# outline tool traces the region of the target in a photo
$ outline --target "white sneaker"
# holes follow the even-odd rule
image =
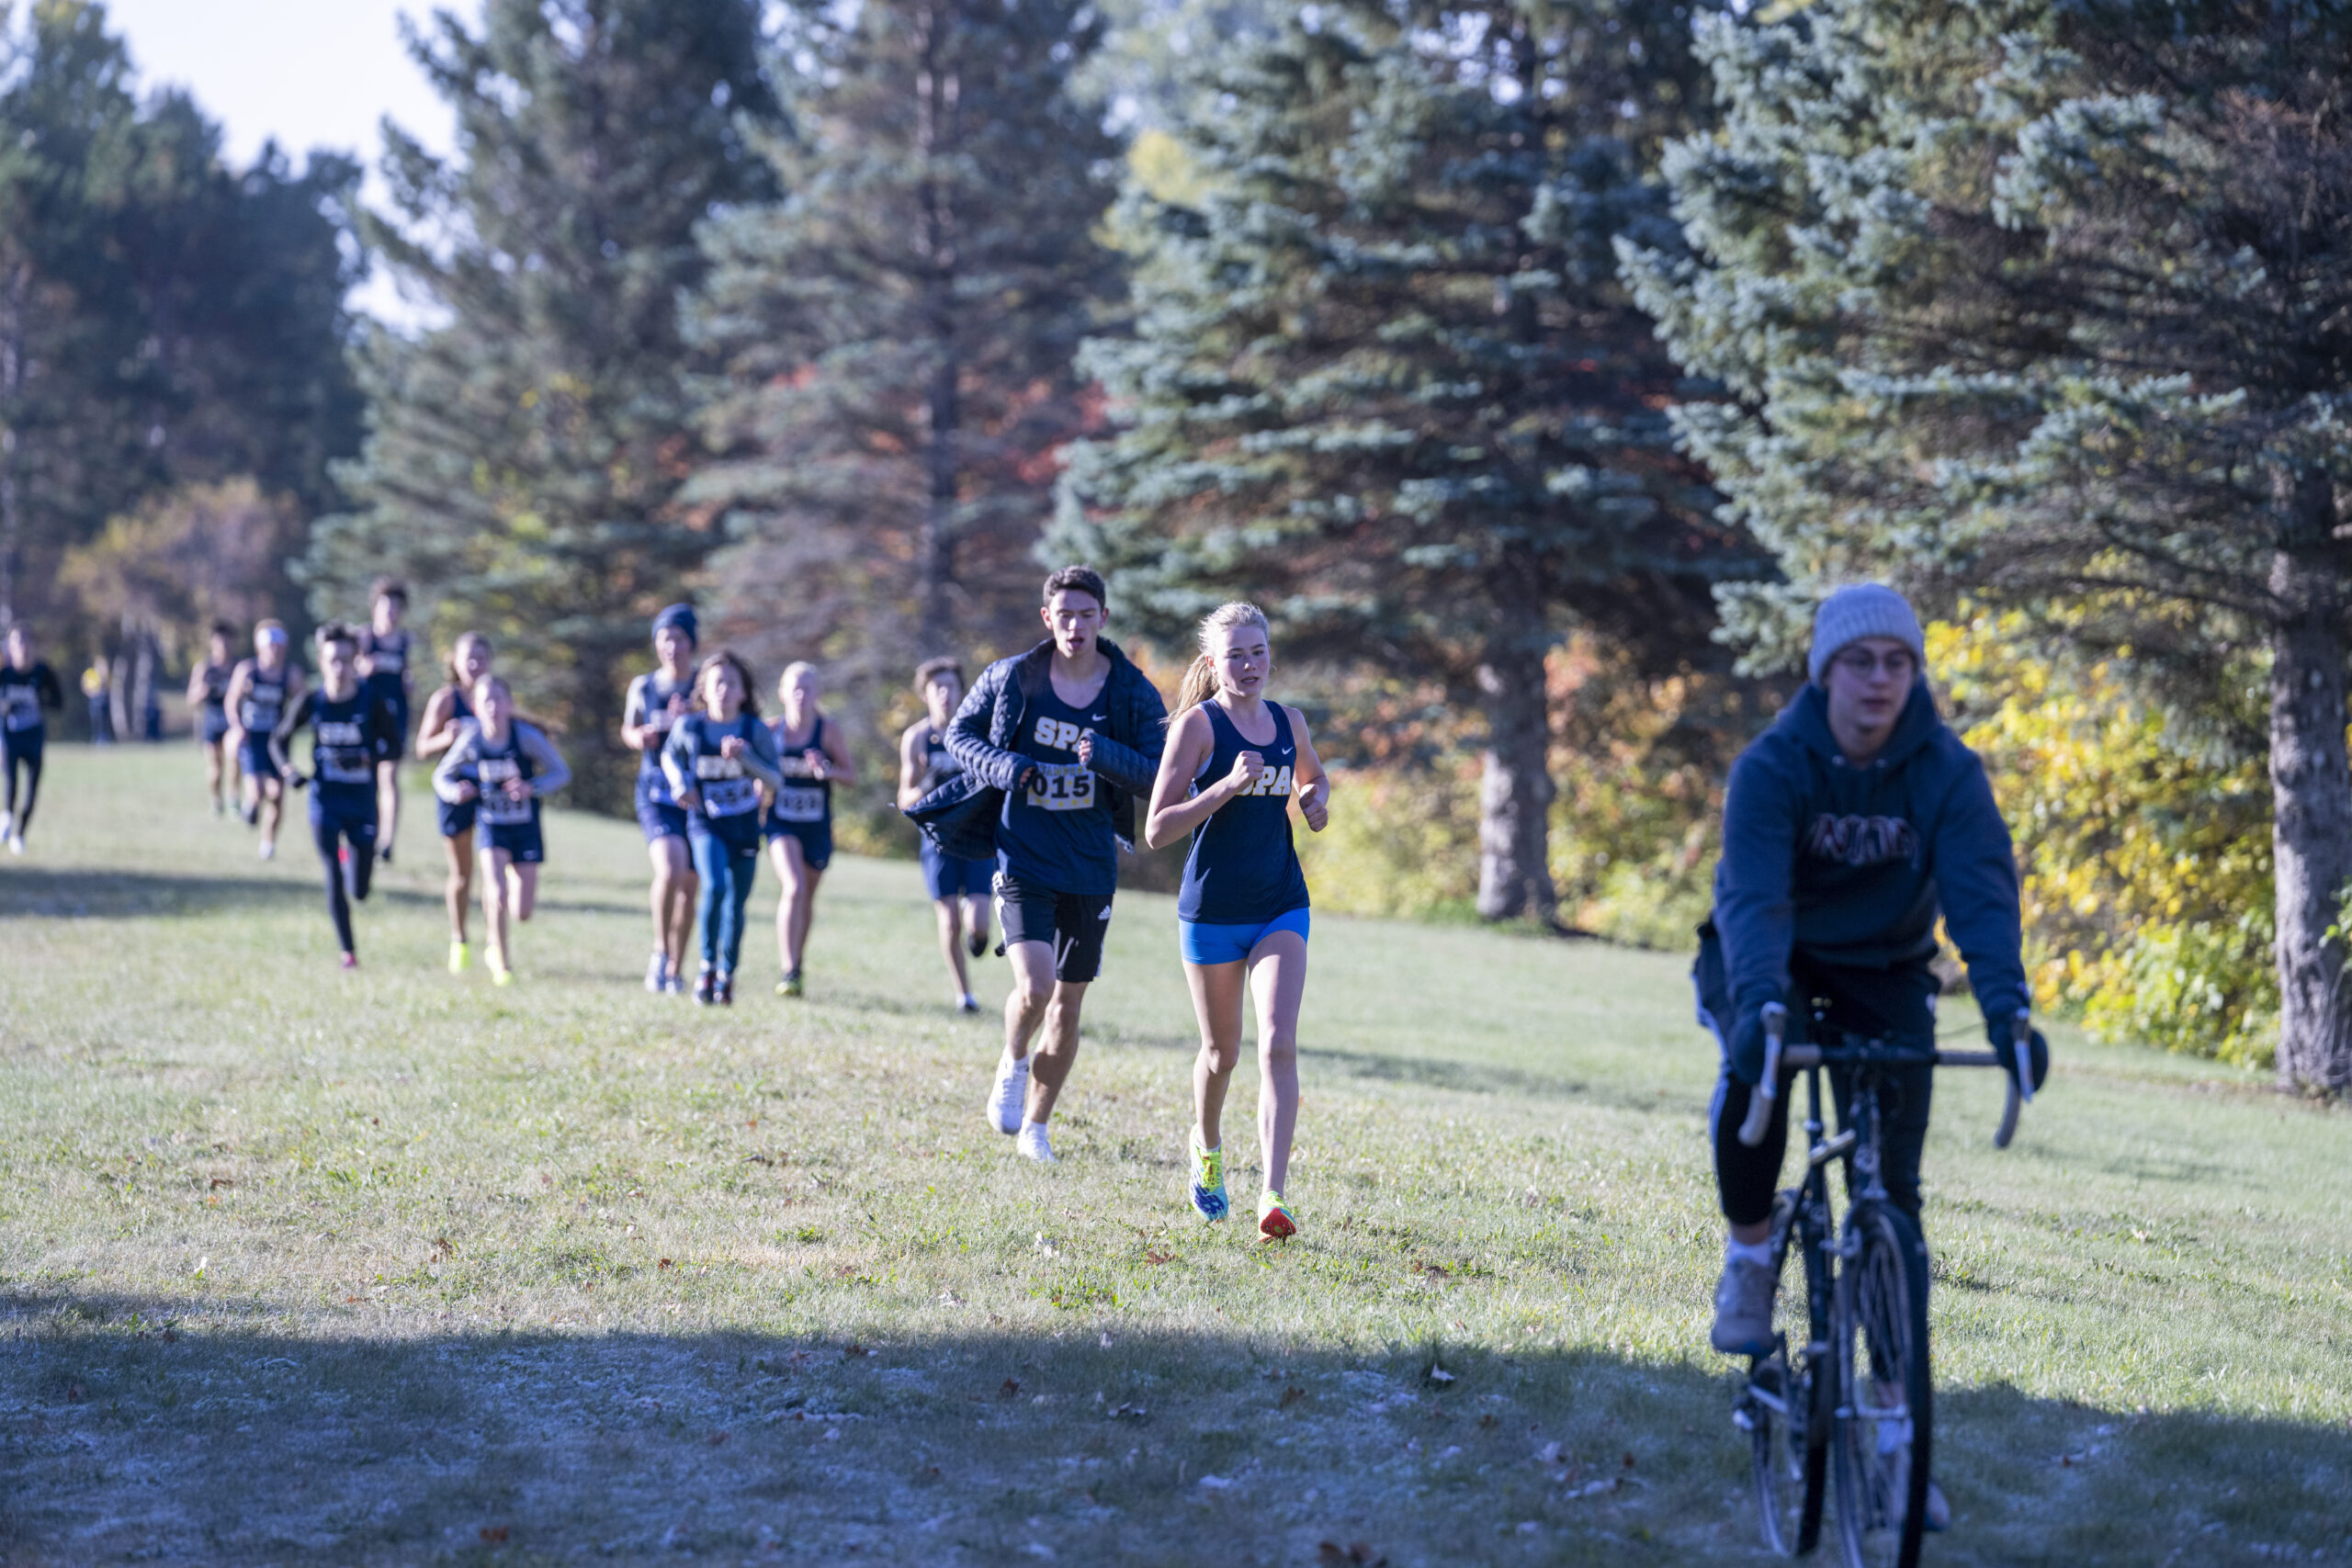
[[[665,989],[668,977],[666,953],[657,952],[650,958],[645,978],[645,987],[650,993],[660,994]]]
[[[12,830],[6,838],[11,854],[21,855],[25,852],[25,844],[21,832]]]
[[[1024,1122],[1020,1129],[1016,1147],[1022,1156],[1042,1165],[1054,1165],[1059,1163],[1050,1145],[1047,1125],[1041,1122]]]
[[[985,1113],[990,1122],[1001,1132],[1009,1135],[1021,1133],[1023,1124],[1023,1111],[1030,1074],[1029,1058],[1023,1057],[1016,1061],[1001,1060]]]
[[[258,853],[261,860],[266,862],[274,859],[277,845],[274,840],[265,840],[260,843]]]

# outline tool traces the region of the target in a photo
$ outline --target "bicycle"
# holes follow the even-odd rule
[[[1802,1262],[1795,1280],[1779,1296],[1784,1324],[1805,1323],[1804,1341],[1792,1348],[1786,1326],[1776,1332],[1771,1351],[1755,1359],[1734,1408],[1734,1422],[1748,1433],[1759,1517],[1767,1547],[1781,1556],[1809,1553],[1818,1546],[1826,1480],[1835,1476],[1837,1541],[1849,1568],[1914,1568],[1920,1552],[1929,1475],[1932,1401],[1927,1313],[1928,1252],[1917,1224],[1891,1202],[1881,1174],[1880,1089],[1883,1073],[1901,1066],[2005,1066],[1996,1052],[1942,1051],[1927,1043],[1883,1041],[1815,1025],[1841,1043],[1786,1044],[1787,1010],[1776,1004],[1764,1009],[1767,1045],[1764,1073],[1737,1136],[1749,1147],[1760,1143],[1770,1126],[1784,1068],[1805,1073],[1808,1168],[1799,1186],[1776,1193],[1771,1220],[1772,1269],[1780,1277],[1792,1247]],[[2016,1034],[2018,1061],[1994,1143],[2007,1147],[2031,1080],[2028,1017],[2020,1010]],[[1835,1137],[1824,1138],[1820,1077],[1824,1066],[1850,1067],[1852,1101]],[[1846,1158],[1849,1207],[1842,1225],[1832,1216],[1826,1168]]]

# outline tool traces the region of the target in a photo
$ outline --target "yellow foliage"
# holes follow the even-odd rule
[[[2020,618],[1981,614],[1928,627],[1928,663],[1956,708],[1954,725],[1985,761],[2005,817],[2016,836],[2024,886],[2028,958],[2038,1003],[2079,1016],[2097,1038],[2143,1042],[2255,1066],[2270,1060],[2278,1004],[2271,953],[2273,903],[2269,782],[2258,759],[2219,769],[2171,740],[2164,716],[2134,699],[2109,663],[2075,671],[2033,656]]]

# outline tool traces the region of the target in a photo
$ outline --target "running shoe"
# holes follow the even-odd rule
[[[1194,1136],[1188,1141],[1192,1158],[1191,1202],[1203,1220],[1211,1223],[1221,1222],[1228,1216],[1229,1205],[1223,1173],[1221,1147],[1215,1150],[1204,1148]]]
[[[658,951],[650,956],[645,978],[645,987],[650,993],[660,994],[673,987],[665,953]]]
[[[661,987],[662,994],[672,996],[684,995],[685,988],[682,976],[673,972],[665,973]]]
[[[22,855],[25,852],[25,842],[21,833],[12,830],[7,836],[8,848],[12,854]]]
[[[1057,1165],[1058,1161],[1051,1147],[1046,1124],[1039,1122],[1029,1122],[1020,1127],[1016,1147],[1021,1156],[1041,1165]]]
[[[259,859],[265,862],[274,860],[276,845],[274,840],[265,840],[259,845]]]
[[[961,1014],[978,1014],[981,1010],[980,1005],[973,995],[966,993],[958,999],[957,1010]]]
[[[987,951],[988,942],[986,933],[975,931],[967,934],[966,941],[967,949],[969,955],[976,959],[982,957]]]
[[[223,801],[217,797],[212,800],[212,813],[217,818],[224,816],[226,808]]]
[[[775,988],[780,998],[797,998],[805,997],[805,982],[800,973],[796,971],[783,976]]]
[[[240,807],[240,816],[248,829],[258,826],[259,811],[258,804]]]
[[[393,846],[388,842],[379,849],[379,854],[382,863],[388,865],[393,863]]]
[[[1262,1192],[1259,1204],[1258,1228],[1261,1237],[1270,1240],[1286,1239],[1298,1232],[1295,1217],[1279,1192],[1269,1189]]]
[[[707,966],[698,972],[693,994],[695,1004],[703,1006],[711,1005],[715,998],[717,982],[715,971]]]
[[[1016,1061],[1001,1058],[986,1110],[988,1120],[1002,1133],[1011,1136],[1021,1132],[1025,1094],[1030,1076],[1030,1063],[1025,1056]]]
[[[358,962],[355,953],[346,952],[340,954],[340,967],[345,971],[353,971],[358,967]]]
[[[731,1007],[734,999],[732,976],[730,972],[722,974],[718,977],[715,993],[715,999],[718,1005]]]
[[[511,969],[492,963],[490,966],[492,983],[497,987],[504,987],[511,986],[515,978]]]
[[[463,974],[470,967],[471,960],[469,945],[462,941],[454,941],[450,943],[447,963],[448,972],[454,975]]]

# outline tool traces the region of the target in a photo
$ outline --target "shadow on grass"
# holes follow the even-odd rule
[[[318,903],[323,893],[316,882],[249,877],[209,877],[105,870],[10,869],[0,873],[0,917],[27,916],[54,919],[115,919],[199,915]],[[439,896],[378,885],[366,904],[440,908]]]
[[[345,1302],[309,1337],[277,1332],[283,1313],[262,1303],[176,1303],[22,1289],[6,1294],[5,1552],[11,1563],[144,1557],[301,1562],[542,1561],[590,1552],[631,1559],[674,1552],[899,1562],[1658,1562],[1757,1559],[1742,1441],[1726,1420],[1731,1378],[1704,1365],[1653,1364],[1589,1350],[1405,1344],[1351,1352],[1240,1335],[1129,1331],[1108,1303],[1018,1330],[967,1307],[968,1326],[853,1340],[741,1332],[390,1332],[373,1302]],[[1939,1471],[1958,1515],[1934,1558],[1943,1563],[2211,1563],[2299,1560],[2346,1548],[2352,1450],[2342,1430],[2272,1419],[2122,1415],[1996,1388],[1949,1392],[1938,1400]]]

